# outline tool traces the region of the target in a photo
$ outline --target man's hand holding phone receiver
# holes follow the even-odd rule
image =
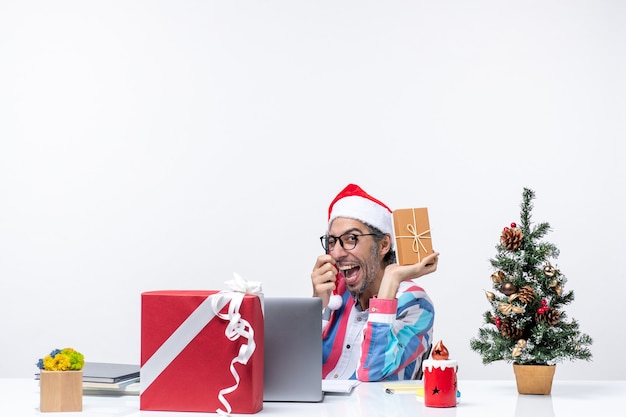
[[[336,292],[338,284],[338,270],[335,264],[335,261],[330,254],[325,254],[318,257],[311,275],[313,286],[313,295],[322,299],[322,307],[324,308],[328,306],[333,310],[339,308],[341,304],[341,298]]]

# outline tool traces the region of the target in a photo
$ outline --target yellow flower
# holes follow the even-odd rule
[[[71,365],[69,357],[65,354],[59,353],[53,358],[49,355],[45,357],[43,361],[45,370],[54,371],[62,371],[69,370]]]

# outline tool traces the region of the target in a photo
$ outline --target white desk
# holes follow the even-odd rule
[[[434,417],[483,417],[487,416],[506,417],[558,417],[620,414],[626,399],[626,381],[554,381],[551,396],[518,395],[514,380],[490,381],[460,380],[458,385],[461,393],[461,403],[455,408],[439,409],[425,407],[422,400],[412,393],[386,394],[381,383],[362,383],[349,395],[327,395],[323,402],[310,404],[290,403],[264,403],[264,409],[256,415],[263,417],[276,416],[371,417],[387,416]],[[198,413],[139,411],[139,396],[84,396],[83,413],[39,413],[39,381],[27,379],[0,379],[0,416],[17,417],[39,415],[49,416],[100,417],[140,416],[145,417],[174,417],[218,416],[214,413]]]

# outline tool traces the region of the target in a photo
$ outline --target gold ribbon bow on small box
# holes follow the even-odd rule
[[[399,265],[407,265],[421,262],[422,258],[428,254],[433,253],[428,214],[427,208],[409,208],[407,209],[400,209],[392,211],[398,258]]]

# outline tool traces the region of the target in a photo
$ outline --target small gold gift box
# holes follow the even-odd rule
[[[408,265],[418,263],[426,256],[433,253],[428,213],[428,208],[406,208],[392,211],[398,261],[399,265]]]

